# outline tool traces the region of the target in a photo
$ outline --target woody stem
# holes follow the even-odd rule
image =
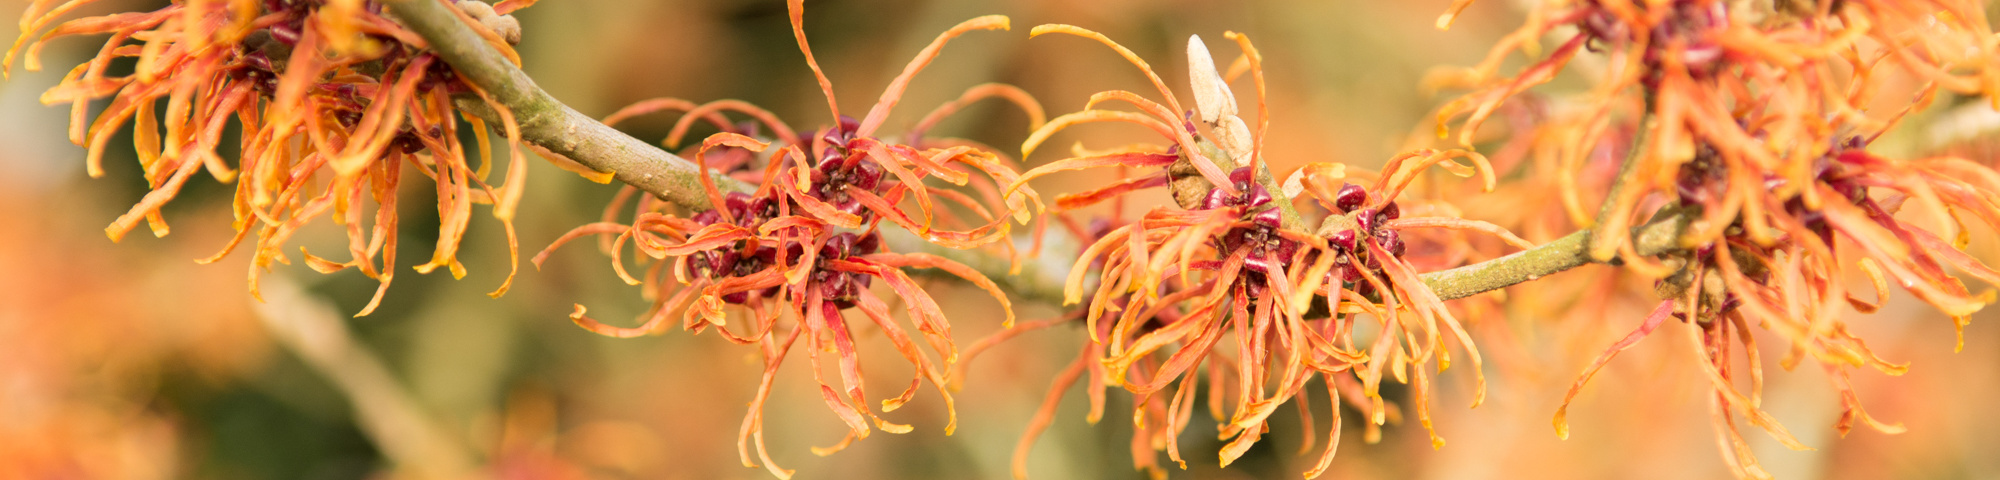
[[[488,94],[494,102],[510,110],[518,121],[524,142],[593,169],[611,173],[621,181],[689,209],[704,210],[711,208],[697,176],[698,168],[691,162],[616,130],[559,102],[484,40],[445,3],[437,0],[383,0],[396,20],[425,39],[433,52],[455,69],[460,76]],[[1422,275],[1423,281],[1443,299],[1457,299],[1529,281],[1593,262],[1586,249],[1591,231],[1582,230],[1529,250],[1479,263]],[[884,231],[891,251],[932,253],[969,265],[1023,299],[1053,302],[1064,297],[1061,290],[1068,272],[1031,263],[1018,274],[1010,275],[1011,261],[983,251],[947,249],[901,231]],[[1632,229],[1634,249],[1643,256],[1678,250],[1677,238],[1694,215],[1685,211],[1666,211],[1645,225]],[[725,191],[753,191],[749,184],[711,172],[716,184]],[[463,101],[460,106],[498,127],[500,120],[494,111]],[[1289,205],[1280,188],[1270,188],[1280,205]],[[1259,183],[1275,184],[1262,171]]]
[[[1599,261],[1591,258],[1586,250],[1592,230],[1579,230],[1549,243],[1509,255],[1465,266],[1423,274],[1421,278],[1443,300],[1457,299],[1529,281],[1591,263],[1615,264],[1616,260]],[[1632,245],[1639,255],[1656,255],[1680,249],[1678,238],[1697,214],[1690,210],[1663,210],[1653,221],[1630,230]]]
[[[697,165],[614,129],[563,104],[537,86],[534,81],[461,20],[454,7],[437,0],[383,0],[395,20],[424,38],[433,52],[456,70],[459,76],[485,92],[495,102],[510,110],[520,128],[522,140],[551,154],[562,156],[601,172],[610,172],[619,180],[684,207],[700,210],[711,208],[699,181]],[[502,124],[499,116],[476,100],[458,102],[463,108],[497,127]],[[718,174],[713,176],[721,190],[750,192],[751,186]]]

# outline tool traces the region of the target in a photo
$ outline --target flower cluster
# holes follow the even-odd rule
[[[1156,207],[1128,224],[1114,214],[1101,228],[1072,230],[1091,242],[1070,271],[1064,302],[1079,305],[1092,342],[1057,382],[1015,454],[1015,475],[1023,476],[1026,451],[1052,416],[1061,392],[1089,371],[1094,419],[1102,415],[1102,386],[1116,385],[1134,393],[1135,465],[1163,477],[1150,452],[1161,449],[1184,467],[1176,439],[1188,424],[1203,369],[1207,370],[1211,414],[1222,424],[1220,462],[1226,465],[1243,455],[1267,430],[1266,420],[1282,405],[1296,401],[1310,426],[1306,384],[1319,375],[1336,410],[1343,394],[1370,418],[1370,431],[1400,414],[1380,393],[1385,377],[1413,386],[1417,416],[1428,427],[1429,365],[1448,366],[1452,355],[1446,335],[1471,359],[1476,375],[1481,357],[1464,327],[1403,257],[1413,249],[1405,229],[1480,229],[1525,244],[1494,225],[1448,217],[1406,217],[1396,198],[1424,170],[1436,166],[1464,175],[1491,174],[1482,157],[1467,151],[1422,150],[1393,158],[1370,188],[1345,182],[1350,173],[1340,164],[1311,164],[1299,170],[1285,188],[1276,183],[1261,158],[1262,119],[1254,134],[1239,115],[1227,78],[1253,72],[1262,106],[1261,58],[1245,36],[1229,32],[1245,55],[1227,77],[1218,73],[1198,36],[1190,40],[1190,68],[1197,108],[1186,110],[1145,62],[1099,33],[1068,25],[1044,25],[1033,31],[1071,34],[1097,40],[1126,57],[1157,85],[1165,105],[1124,90],[1097,93],[1084,111],[1059,116],[1028,138],[1028,152],[1052,133],[1077,123],[1106,121],[1138,124],[1163,135],[1169,146],[1142,146],[1116,152],[1086,152],[1024,172],[1022,181],[1061,171],[1118,167],[1122,177],[1096,190],[1059,197],[1057,216],[1145,188],[1170,188],[1180,205]],[[1338,421],[1326,447],[1309,477],[1325,472],[1337,445]],[[1097,109],[1098,104],[1113,100],[1134,105],[1140,112]],[[1318,210],[1304,211],[1295,201],[1308,192]],[[1363,317],[1380,323],[1370,333],[1355,328]],[[1307,214],[1321,212],[1318,229],[1308,227]],[[1424,244],[1418,248],[1446,250],[1445,244]],[[1451,162],[1469,158],[1475,167]]]
[[[1317,377],[1336,413],[1343,399],[1365,417],[1369,442],[1406,407],[1441,447],[1429,410],[1434,380],[1459,356],[1471,362],[1474,407],[1485,399],[1483,358],[1470,330],[1499,296],[1453,305],[1447,269],[1522,248],[1572,267],[1590,262],[1618,265],[1650,290],[1607,281],[1589,290],[1645,297],[1652,312],[1583,370],[1554,414],[1558,435],[1567,436],[1566,407],[1605,363],[1675,319],[1709,385],[1715,435],[1735,475],[1766,478],[1739,431],[1738,417],[1796,449],[1808,448],[1760,407],[1763,372],[1755,329],[1785,341],[1787,370],[1809,359],[1829,373],[1844,409],[1835,429],[1902,430],[1868,415],[1850,384],[1851,369],[1869,368],[1895,376],[1908,366],[1879,358],[1842,320],[1843,309],[1876,312],[1896,285],[1947,314],[1959,328],[1994,295],[1967,287],[1958,274],[2000,286],[2000,272],[1965,253],[1971,223],[2000,226],[2000,171],[1957,157],[1898,159],[1877,140],[1938,101],[2000,103],[2000,52],[1982,6],[1954,0],[1852,0],[1801,2],[1572,0],[1542,3],[1477,66],[1432,75],[1430,86],[1470,91],[1439,108],[1436,135],[1453,146],[1412,145],[1376,171],[1318,162],[1277,177],[1262,145],[1269,125],[1261,56],[1245,35],[1227,32],[1243,55],[1221,70],[1197,36],[1187,46],[1193,104],[1185,106],[1143,58],[1099,33],[1071,25],[1038,25],[1030,36],[1058,33],[1096,40],[1139,68],[1160,97],[1113,89],[1092,95],[1082,110],[1046,121],[1034,98],[1011,85],[979,85],[928,114],[898,138],[879,133],[910,82],[952,39],[971,31],[1009,29],[1006,16],[975,17],[942,33],[911,61],[860,119],[843,114],[804,34],[802,0],[788,1],[791,30],[828,103],[831,125],[802,132],[748,102],[650,99],[612,113],[604,124],[662,111],[683,112],[663,143],[698,167],[684,192],[621,190],[598,222],[571,229],[533,259],[539,267],[557,247],[592,237],[610,257],[614,272],[652,304],[633,327],[599,322],[578,304],[569,319],[587,331],[616,338],[660,334],[676,326],[760,349],[764,369],[738,438],[741,462],[789,478],[764,446],[762,408],[790,348],[803,338],[820,397],[849,431],[826,455],[876,431],[912,431],[885,418],[931,383],[955,428],[954,389],[966,361],[998,342],[1037,328],[1080,322],[1091,339],[1058,378],[1015,451],[1015,474],[1069,386],[1087,378],[1092,422],[1102,417],[1105,389],[1132,392],[1135,466],[1163,478],[1157,451],[1186,468],[1177,446],[1202,395],[1218,425],[1225,467],[1263,438],[1271,415],[1290,402],[1312,432],[1309,385]],[[69,71],[41,100],[71,105],[70,141],[86,148],[88,173],[100,177],[113,134],[128,124],[150,192],[105,230],[114,241],[146,222],[156,236],[169,232],[161,211],[199,171],[233,186],[234,238],[206,264],[228,255],[255,231],[250,293],[293,236],[324,216],[345,228],[350,259],[340,262],[302,251],[306,266],[327,274],[352,268],[381,283],[362,316],[378,307],[396,271],[398,203],[404,176],[432,179],[441,227],[434,254],[415,270],[466,273],[456,255],[476,204],[490,204],[516,254],[513,220],[527,170],[515,115],[440,59],[421,37],[390,19],[377,0],[178,0],[161,9],[56,22],[90,0],[33,1],[3,65],[38,69],[48,39],[109,34],[95,57]],[[1074,153],[1021,174],[1010,157],[975,141],[927,137],[929,128],[969,103],[997,98],[1018,104],[1030,118],[1024,158],[1057,133],[1083,123],[1128,123],[1158,133],[1163,143]],[[970,250],[1018,261],[1012,228],[1044,213],[1033,228],[1032,257],[1052,220],[1084,244],[1062,287],[1069,315],[1015,326],[1009,296],[985,273],[948,257]],[[938,272],[974,284],[1000,302],[1008,328],[960,353],[943,310],[913,275]],[[877,408],[869,403],[856,343],[871,323],[914,370],[909,387]],[[535,2],[443,0],[492,47],[518,64],[514,11]],[[1472,220],[1423,178],[1441,169],[1499,201],[1564,208],[1520,208],[1496,224]],[[1031,180],[1080,169],[1117,172],[1095,189],[1059,196],[1048,213]],[[1596,55],[1605,60],[1595,89],[1575,97],[1529,91]],[[1175,201],[1127,219],[1127,196],[1163,188]],[[1256,90],[1258,118],[1246,122],[1230,85],[1247,73]],[[489,121],[507,138],[506,179],[493,182]],[[1329,468],[1341,430],[1337,416],[1310,478]],[[1563,230],[1586,230],[1538,249],[1512,231],[1544,238]],[[1492,195],[1501,172],[1515,179],[1524,196]],[[461,118],[478,140],[478,166],[459,139]],[[1516,50],[1534,58],[1518,73],[1500,73]],[[556,164],[600,181],[612,176],[559,158]],[[1388,381],[1408,385],[1408,402],[1384,397]],[[718,131],[682,148],[700,121]],[[1457,0],[1438,24],[1444,28],[1471,0]],[[1850,279],[1866,279],[1875,295],[1849,291]],[[239,145],[223,145],[232,121],[241,132]],[[122,77],[112,63],[130,57],[136,66]],[[1492,161],[1474,149],[1498,139]],[[1564,295],[1580,287],[1519,294]],[[1481,127],[1497,117],[1505,135]],[[1106,202],[1109,215],[1083,217]]]
[[[109,33],[96,57],[70,70],[59,83],[41,96],[44,104],[71,103],[70,141],[88,148],[87,168],[93,178],[104,175],[103,159],[114,133],[129,122],[134,128],[134,147],[151,192],[105,229],[115,241],[145,221],[156,236],[169,233],[161,210],[197,172],[206,171],[220,182],[234,182],[235,238],[205,264],[227,255],[254,231],[257,235],[250,289],[256,295],[256,278],[274,262],[290,263],[282,248],[298,230],[324,216],[346,226],[351,259],[340,262],[304,253],[306,264],[321,273],[354,268],[382,284],[361,315],[378,306],[396,272],[397,199],[404,168],[413,168],[435,181],[441,227],[434,255],[418,272],[444,267],[460,278],[466,270],[455,256],[475,203],[493,204],[514,252],[513,214],[525,177],[524,155],[515,147],[504,183],[488,184],[492,152],[483,120],[461,113],[451,100],[454,94],[484,95],[427,50],[424,40],[382,15],[381,3],[359,0],[181,1],[151,12],[133,12],[70,20],[36,36],[69,11],[89,2],[69,1],[50,9],[44,0],[31,3],[24,16],[22,36],[7,53],[6,66],[21,58],[28,70],[41,69],[40,53],[49,38]],[[520,26],[508,14],[530,2],[508,1],[496,7],[469,0],[458,4],[464,19],[502,51],[511,53],[507,38],[518,40]],[[461,114],[479,137],[481,165],[474,169],[458,137]],[[136,56],[135,72],[121,77],[108,76],[112,60]],[[241,127],[241,145],[222,146],[225,128],[233,120]],[[93,100],[111,98],[95,119],[89,116]],[[496,108],[510,133],[517,130],[506,108]],[[364,226],[368,200],[375,203],[372,229]],[[217,151],[227,148],[239,152],[233,165]],[[512,271],[493,296],[504,294],[512,280]]]
[[[1525,26],[1502,42],[1481,66],[1433,77],[1437,85],[1473,88],[1473,92],[1446,105],[1438,114],[1441,137],[1447,120],[1468,113],[1457,140],[1470,146],[1484,120],[1531,86],[1549,81],[1583,51],[1602,51],[1608,60],[1603,82],[1580,102],[1584,113],[1513,133],[1562,139],[1545,146],[1570,179],[1592,177],[1599,146],[1627,131],[1634,138],[1596,216],[1582,213],[1574,181],[1565,194],[1576,222],[1599,232],[1625,232],[1635,219],[1677,217],[1690,219],[1669,253],[1658,257],[1642,253],[1626,234],[1593,234],[1587,252],[1599,262],[1616,258],[1631,270],[1657,281],[1656,293],[1665,298],[1635,332],[1598,357],[1569,391],[1571,398],[1607,360],[1675,317],[1690,325],[1688,337],[1714,387],[1716,430],[1728,466],[1741,477],[1766,477],[1737,431],[1739,415],[1793,448],[1806,449],[1757,406],[1762,374],[1749,328],[1756,324],[1788,341],[1787,370],[1809,357],[1828,371],[1841,395],[1843,413],[1835,427],[1844,434],[1856,421],[1888,433],[1902,428],[1869,418],[1849,384],[1849,368],[1868,367],[1896,376],[1906,367],[1876,357],[1839,317],[1847,307],[1866,313],[1878,309],[1892,282],[1940,309],[1960,326],[1992,296],[1973,294],[1947,267],[2000,286],[2000,274],[1961,251],[1969,237],[1962,219],[1968,214],[1990,227],[2000,225],[2000,212],[1990,199],[2000,192],[2000,176],[1989,167],[1953,157],[1895,160],[1868,148],[1909,114],[1928,108],[1939,95],[1994,98],[2000,63],[1982,7],[1958,1],[1880,1],[1747,3],[1687,0],[1639,4],[1592,0],[1538,6]],[[1575,27],[1561,46],[1511,78],[1497,75],[1500,62],[1515,49],[1532,52],[1535,40],[1561,26]],[[1750,357],[1748,394],[1731,383],[1744,374],[1729,365],[1735,343]],[[1852,276],[1870,278],[1877,300],[1850,295],[1843,283]],[[1567,398],[1555,417],[1557,430],[1566,437]],[[1613,119],[1621,109],[1641,112],[1638,122]]]
[[[856,310],[888,338],[917,372],[908,389],[881,404],[881,413],[895,410],[913,398],[924,380],[940,388],[952,432],[957,418],[944,376],[960,356],[942,309],[907,271],[933,268],[981,287],[997,299],[1012,325],[1010,301],[997,285],[974,269],[932,253],[891,248],[975,249],[1006,238],[1012,221],[1024,221],[1042,203],[1032,189],[999,191],[1018,179],[1009,159],[973,143],[916,137],[907,145],[875,136],[907,84],[951,39],[967,31],[1008,28],[1006,16],[985,16],[966,21],[939,36],[896,78],[867,116],[860,120],[842,115],[804,37],[802,2],[790,2],[793,33],[823,88],[836,124],[801,135],[760,108],[730,100],[700,104],[667,98],[642,101],[607,118],[607,123],[666,109],[686,111],[666,143],[676,145],[694,120],[705,119],[722,131],[706,138],[690,155],[705,173],[700,182],[713,209],[688,213],[659,198],[626,187],[607,210],[604,221],[579,227],[555,241],[534,260],[538,266],[556,248],[575,239],[600,235],[621,279],[641,287],[653,304],[640,325],[620,328],[591,319],[580,304],[571,317],[581,327],[606,336],[626,337],[661,333],[676,323],[696,333],[712,328],[731,343],[761,346],[765,373],[744,421],[738,447],[745,466],[762,465],[781,479],[792,473],[771,462],[762,438],[762,408],[778,369],[793,344],[803,336],[824,401],[851,430],[835,447],[813,449],[825,455],[875,430],[904,434],[913,428],[884,420],[866,399],[854,328],[846,314]],[[986,85],[939,109],[947,113],[965,103],[989,97],[1007,98],[1025,106],[1038,125],[1040,107],[1014,87]],[[931,351],[928,355],[896,319],[890,303],[869,288],[879,282],[887,286]],[[630,275],[622,258],[627,242],[650,264],[642,275]],[[724,112],[749,114],[756,122],[731,123]],[[827,368],[839,371],[838,389],[821,375]],[[926,185],[935,178],[965,189]],[[748,318],[732,327],[732,312],[746,313]],[[940,113],[920,122],[920,129],[938,121]],[[635,205],[629,220],[621,219],[625,205]],[[776,133],[774,138],[757,138],[764,127]],[[885,221],[902,230],[884,230]]]

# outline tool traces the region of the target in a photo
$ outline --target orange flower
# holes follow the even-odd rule
[[[647,100],[613,113],[606,123],[667,109],[686,112],[665,142],[676,146],[694,121],[706,120],[723,131],[706,138],[691,154],[696,163],[736,181],[757,185],[753,192],[728,191],[714,179],[703,175],[701,185],[714,209],[681,213],[662,200],[626,187],[607,210],[603,221],[577,228],[558,239],[533,260],[538,266],[554,248],[584,236],[599,235],[621,279],[638,286],[653,305],[639,327],[616,327],[589,318],[580,304],[571,317],[579,326],[602,335],[625,337],[663,333],[678,315],[681,327],[697,333],[712,327],[728,341],[761,347],[766,369],[739,436],[739,453],[745,466],[762,465],[780,479],[792,474],[770,460],[762,437],[762,409],[776,372],[795,342],[804,337],[823,400],[851,431],[833,447],[813,449],[821,455],[833,453],[876,430],[905,434],[913,427],[886,421],[869,405],[848,311],[857,310],[886,336],[916,372],[909,389],[882,403],[881,412],[893,411],[914,398],[924,380],[938,387],[948,413],[947,435],[955,429],[955,409],[944,376],[960,356],[941,307],[909,276],[912,269],[932,269],[964,279],[992,294],[1013,322],[1009,300],[992,281],[970,267],[926,252],[893,252],[883,238],[881,223],[890,222],[936,246],[959,249],[979,248],[1007,238],[1011,221],[1023,221],[1042,204],[1033,189],[1000,191],[1019,177],[1004,157],[976,144],[920,138],[920,131],[963,104],[992,96],[1022,104],[1038,127],[1041,107],[1015,87],[980,85],[921,122],[907,145],[874,136],[908,83],[953,37],[972,30],[1007,28],[1007,17],[989,16],[968,20],[940,35],[891,84],[863,121],[841,115],[802,33],[802,2],[790,3],[794,32],[825,92],[838,124],[802,136],[761,108],[731,100],[700,104],[669,98]],[[894,317],[888,303],[870,288],[878,280],[910,311],[910,323],[932,351],[929,355]],[[628,242],[652,264],[639,276],[630,275],[621,256]],[[925,185],[931,177],[970,188],[973,192]],[[747,313],[747,326],[729,327],[732,310]],[[749,115],[756,123],[732,124],[725,112]],[[838,369],[838,389],[822,375],[825,369]],[[629,221],[619,220],[625,205],[637,202]],[[777,137],[759,140],[760,127],[769,128]],[[940,199],[965,208],[938,208]],[[1012,254],[1011,242],[1000,242]]]
[[[1546,82],[1584,50],[1604,51],[1610,60],[1604,82],[1584,99],[1588,113],[1565,123],[1532,127],[1534,132],[1561,132],[1572,143],[1552,147],[1572,176],[1598,148],[1618,107],[1642,103],[1646,111],[1627,159],[1593,221],[1572,207],[1579,222],[1600,232],[1625,232],[1635,218],[1677,212],[1697,218],[1677,241],[1689,249],[1658,259],[1636,253],[1626,235],[1593,235],[1587,252],[1600,262],[1616,258],[1641,275],[1656,278],[1664,299],[1636,330],[1598,357],[1569,390],[1571,399],[1603,364],[1674,317],[1691,325],[1687,336],[1714,388],[1714,425],[1726,461],[1738,477],[1767,477],[1738,433],[1735,416],[1761,427],[1790,448],[1807,449],[1758,407],[1763,373],[1748,326],[1754,322],[1790,342],[1780,365],[1788,369],[1809,357],[1830,372],[1845,410],[1836,426],[1844,434],[1857,420],[1885,433],[1903,429],[1868,417],[1848,382],[1849,368],[1865,366],[1896,376],[1907,367],[1877,358],[1838,316],[1849,305],[1865,313],[1877,309],[1892,282],[1940,309],[1962,327],[1968,315],[1993,300],[1990,292],[1974,295],[1945,266],[2000,286],[2000,273],[1964,254],[1963,212],[1991,226],[2000,225],[2000,210],[1990,201],[2000,190],[2000,172],[1955,157],[1899,161],[1865,150],[1869,143],[1898,124],[1907,113],[1927,108],[1941,91],[1994,98],[2000,64],[1982,6],[1951,1],[1784,3],[1774,11],[1756,11],[1751,4],[1688,0],[1639,4],[1605,0],[1545,6],[1532,11],[1527,25],[1503,41],[1479,67],[1432,77],[1437,85],[1473,87],[1475,91],[1444,106],[1438,116],[1441,138],[1448,119],[1469,113],[1457,141],[1470,146],[1481,122],[1529,86]],[[1498,64],[1512,50],[1534,51],[1535,39],[1563,24],[1577,29],[1559,48],[1512,78],[1496,78]],[[1750,392],[1737,390],[1729,360],[1737,342],[1749,358]],[[1842,284],[1851,276],[1866,276],[1875,286],[1877,301],[1851,295]],[[1933,221],[1915,222],[1894,215],[1905,205],[1916,205]],[[1567,436],[1566,400],[1554,419],[1559,435]],[[1958,231],[1957,242],[1945,241],[1934,229]],[[1886,90],[1899,81],[1921,85],[1907,91]],[[1868,115],[1892,104],[1887,118]]]
[[[526,171],[510,113],[499,107],[513,149],[506,182],[496,188],[486,183],[491,161],[484,123],[456,110],[449,97],[455,93],[483,94],[426,51],[422,39],[380,15],[377,3],[357,1],[185,1],[158,10],[70,20],[35,38],[61,15],[86,2],[71,1],[47,10],[48,0],[37,0],[24,15],[24,33],[7,54],[6,66],[21,57],[29,70],[38,70],[44,41],[66,35],[111,34],[95,59],[76,67],[42,97],[43,102],[72,104],[71,142],[88,147],[87,167],[91,177],[103,176],[102,158],[115,130],[133,123],[135,149],[152,191],[105,230],[115,242],[144,220],[156,236],[169,233],[161,210],[197,171],[204,170],[219,181],[237,183],[234,202],[236,237],[203,264],[222,258],[254,231],[257,235],[250,290],[257,295],[256,278],[274,262],[290,263],[282,248],[299,229],[325,215],[346,226],[351,259],[343,262],[302,253],[308,266],[325,274],[354,267],[382,284],[360,316],[378,306],[396,272],[396,198],[406,164],[436,181],[442,227],[434,256],[418,272],[447,266],[457,278],[466,272],[455,256],[475,202],[494,204],[494,214],[506,229],[511,252],[515,251],[512,217]],[[457,140],[457,115],[466,117],[481,140],[481,165],[474,170]],[[224,128],[234,118],[243,132],[234,166],[219,154]],[[125,77],[107,77],[107,64],[119,57],[137,57],[136,72]],[[108,96],[111,103],[93,120],[86,115],[90,102]],[[372,228],[364,228],[367,201],[376,203]],[[504,294],[512,280],[510,276],[492,295]]]
[[[1402,235],[1408,229],[1440,228],[1491,232],[1525,249],[1527,243],[1491,224],[1446,217],[1403,218],[1396,197],[1424,170],[1435,165],[1466,176],[1481,174],[1489,187],[1494,177],[1482,157],[1467,151],[1419,151],[1394,158],[1370,188],[1344,183],[1344,166],[1316,163],[1293,175],[1298,190],[1312,193],[1330,213],[1317,231],[1308,231],[1292,200],[1271,189],[1270,175],[1261,171],[1262,120],[1254,135],[1238,116],[1235,101],[1197,36],[1189,42],[1197,109],[1185,110],[1144,61],[1098,33],[1068,25],[1045,25],[1034,31],[1067,33],[1094,39],[1111,47],[1153,79],[1166,101],[1164,105],[1123,90],[1097,93],[1085,111],[1057,117],[1030,137],[1023,150],[1031,150],[1055,131],[1078,123],[1104,121],[1131,123],[1152,128],[1172,144],[1166,147],[1139,146],[1112,152],[1085,152],[1023,173],[1022,181],[1061,171],[1117,167],[1120,176],[1097,190],[1058,198],[1058,214],[1145,188],[1171,187],[1182,208],[1158,207],[1129,224],[1114,217],[1104,228],[1075,232],[1091,242],[1070,271],[1064,303],[1078,304],[1093,341],[1057,381],[1015,453],[1015,476],[1025,476],[1025,456],[1064,390],[1089,369],[1094,420],[1101,412],[1101,386],[1118,385],[1135,394],[1135,466],[1163,477],[1149,452],[1160,448],[1184,468],[1176,439],[1188,424],[1202,367],[1207,365],[1211,413],[1223,424],[1220,460],[1225,467],[1261,439],[1268,417],[1288,401],[1307,401],[1306,384],[1324,375],[1330,402],[1338,403],[1342,393],[1370,417],[1370,434],[1397,411],[1379,394],[1385,373],[1414,387],[1418,416],[1428,429],[1429,364],[1450,365],[1446,334],[1464,348],[1478,371],[1480,356],[1467,332],[1403,257],[1410,247]],[[1235,71],[1261,78],[1260,57],[1245,36],[1231,32],[1246,58]],[[1382,323],[1369,346],[1356,347],[1356,323],[1363,315]],[[1309,478],[1325,471],[1337,446],[1333,435]],[[1130,104],[1145,113],[1093,109],[1110,99]],[[1421,249],[1463,249],[1461,244],[1422,244]],[[1217,182],[1209,170],[1232,168]],[[979,345],[1018,335],[1009,331]],[[1450,162],[1459,157],[1473,161],[1471,167]],[[1317,298],[1324,298],[1324,310],[1312,309]],[[1224,398],[1235,398],[1225,417]]]

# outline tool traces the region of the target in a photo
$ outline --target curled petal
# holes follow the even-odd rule
[[[1012,85],[993,83],[976,85],[969,89],[958,98],[940,106],[925,116],[910,129],[908,143],[914,144],[935,125],[967,105],[986,98],[1002,98],[1018,106],[1029,118],[1029,131],[1039,130],[1047,121],[1046,114],[1041,104],[1025,91]]]
[[[1462,230],[1471,230],[1491,234],[1512,246],[1525,250],[1535,248],[1535,245],[1505,229],[1489,222],[1448,217],[1407,217],[1390,220],[1382,226],[1393,229],[1424,228],[1438,228]]]
[[[1024,188],[1028,181],[1038,177],[1058,172],[1117,166],[1143,168],[1168,166],[1178,160],[1177,155],[1134,152],[1069,158],[1055,161],[1025,172],[1006,189],[1004,195],[1011,195],[1018,189]]]
[[[1007,296],[994,282],[976,270],[961,263],[927,253],[914,252],[903,254],[895,254],[885,253],[868,255],[863,258],[891,267],[902,268],[937,268],[972,283],[992,296],[1000,303],[1005,315],[1001,328],[1013,328],[1015,315]]]
[[[1049,33],[1061,33],[1079,36],[1095,40],[1111,48],[1129,62],[1140,69],[1148,78],[1166,100],[1173,111],[1178,112],[1185,110],[1174,97],[1171,90],[1159,76],[1151,69],[1149,64],[1133,52],[1100,33],[1077,26],[1062,24],[1043,24],[1031,29],[1030,38]]]
[[[1598,355],[1574,382],[1566,393],[1554,417],[1553,424],[1559,438],[1568,439],[1569,429],[1566,420],[1567,408],[1575,396],[1594,375],[1599,370],[1618,354],[1630,348],[1660,326],[1673,312],[1673,300],[1667,300],[1660,303],[1641,323],[1636,329]]]
[[[802,53],[806,58],[808,65],[813,72],[826,99],[833,118],[838,119],[840,114],[830,81],[817,63],[811,50],[803,30],[803,0],[787,0],[789,18],[793,33]]]
[[[885,90],[879,100],[862,121],[856,132],[857,136],[870,137],[886,118],[891,109],[898,103],[909,81],[935,58],[948,41],[964,33],[976,30],[1006,30],[1010,29],[1008,16],[1000,15],[988,15],[967,20],[943,32],[915,57]]]
[[[1070,126],[1083,123],[1102,122],[1123,122],[1144,126],[1165,137],[1177,138],[1177,129],[1166,124],[1148,115],[1131,112],[1108,110],[1087,110],[1059,116],[1033,131],[1022,145],[1023,158],[1029,156],[1052,135]]]
[[[663,249],[662,254],[666,256],[677,257],[687,256],[695,252],[714,249],[753,236],[752,230],[730,224],[717,223],[706,227],[696,232],[683,243]]]

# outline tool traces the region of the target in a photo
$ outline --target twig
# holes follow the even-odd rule
[[[275,339],[299,356],[307,365],[327,378],[351,403],[361,430],[395,465],[412,473],[415,478],[461,478],[472,470],[473,456],[468,447],[447,435],[395,380],[383,363],[371,352],[354,342],[343,320],[329,304],[311,297],[285,277],[275,276],[264,279],[262,290],[266,302],[253,303],[257,316]]]
[[[696,176],[698,169],[693,163],[612,128],[561,103],[539,87],[532,80],[459,19],[452,6],[436,0],[384,0],[394,18],[429,42],[431,50],[453,67],[460,76],[488,94],[496,102],[512,110],[524,141],[602,172],[609,172],[622,181],[689,209],[705,210],[711,207]],[[750,185],[716,174],[716,185],[726,191],[753,191]],[[500,119],[489,110],[475,107],[466,109],[484,118],[489,125],[500,125]]]
[[[450,7],[436,0],[384,0],[401,23],[429,41],[433,50],[470,82],[489,93],[496,102],[512,110],[521,123],[523,140],[593,169],[613,172],[619,180],[688,208],[700,210],[710,208],[690,162],[609,127],[566,106],[547,94],[455,16]],[[1591,231],[1583,230],[1530,250],[1472,265],[1426,274],[1421,277],[1443,299],[1457,299],[1518,284],[1593,262],[1587,250]],[[1067,273],[1053,268],[1041,268],[1032,261],[1017,275],[1009,275],[1009,261],[981,251],[954,250],[929,244],[903,231],[884,232],[892,247],[900,251],[925,251],[968,264],[1025,299],[1052,300],[1063,298],[1061,290]],[[1674,212],[1632,230],[1636,250],[1644,256],[1678,250],[1677,238],[1691,217],[1685,212]],[[1263,170],[1258,179],[1270,189],[1281,207],[1288,205],[1280,189]],[[717,185],[726,190],[751,191],[745,183],[717,175]],[[1288,212],[1287,224],[1298,221],[1295,212]]]
[[[1652,115],[1653,95],[1648,91],[1645,103],[1647,110],[1638,123],[1638,129],[1630,148],[1620,167],[1593,223],[1587,231],[1594,232],[1609,225],[1621,225],[1625,223],[1612,221],[1620,215],[1632,215],[1621,207],[1630,208],[1622,199],[1630,189],[1637,188],[1634,184],[1638,182],[1638,165],[1646,149],[1654,116]],[[1619,244],[1594,241],[1585,236],[1587,254],[1592,261],[1605,262],[1616,256]]]
[[[1459,299],[1531,281],[1591,263],[1616,263],[1593,261],[1585,252],[1591,231],[1579,230],[1556,240],[1530,249],[1479,263],[1419,275],[1442,300]],[[1029,259],[1019,275],[1007,275],[1009,265],[1005,259],[982,252],[955,250],[931,244],[905,232],[884,230],[884,239],[897,251],[920,251],[934,254],[967,264],[993,279],[1021,298],[1054,304],[1061,302],[1066,272]],[[1697,215],[1690,211],[1670,211],[1642,226],[1631,229],[1633,246],[1640,255],[1655,255],[1682,249],[1677,239]],[[1048,234],[1052,236],[1064,235],[1052,229]],[[1046,254],[1045,257],[1064,258],[1060,255]]]
[[[1592,230],[1580,230],[1549,243],[1527,250],[1475,264],[1424,274],[1420,277],[1441,299],[1448,300],[1462,298],[1530,281],[1590,263],[1606,263],[1594,261],[1586,251]],[[1695,216],[1689,211],[1675,211],[1631,231],[1633,245],[1640,255],[1655,255],[1680,249],[1677,238]]]

